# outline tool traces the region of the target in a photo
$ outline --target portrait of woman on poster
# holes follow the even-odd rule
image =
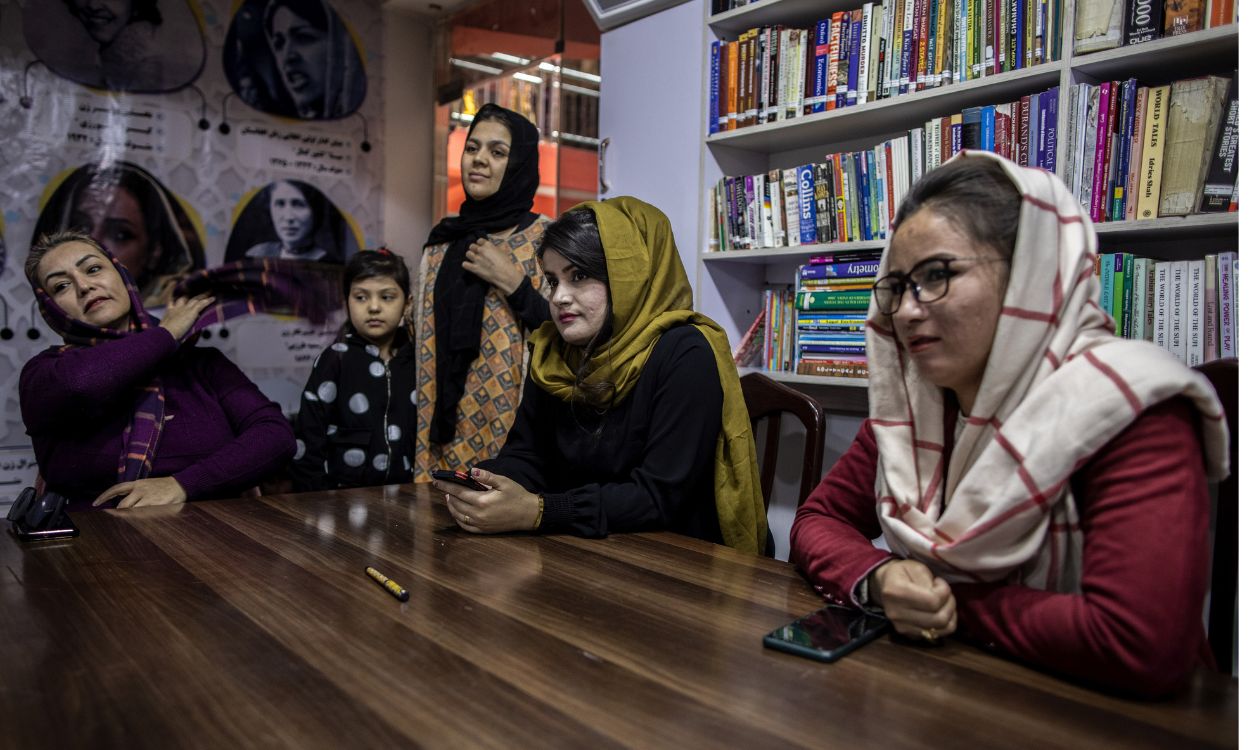
[[[167,303],[172,286],[187,273],[206,267],[203,244],[185,208],[170,190],[145,169],[129,162],[120,161],[106,164],[88,164],[77,168],[57,186],[42,209],[31,238],[32,245],[42,236],[69,229],[85,232],[123,264],[137,284],[145,306],[158,307]]]
[[[232,88],[249,106],[269,114],[311,120],[332,120],[352,115],[364,100],[367,85],[361,52],[343,20],[327,0],[246,0],[235,14],[226,38],[224,66]]]
[[[279,180],[268,185],[249,201],[243,210],[228,240],[225,260],[229,262],[243,258],[276,258],[340,264],[359,249],[359,243],[342,214],[324,194],[313,186],[298,180]]]
[[[23,15],[25,37],[32,52],[56,74],[86,86],[113,91],[159,93],[177,90],[193,82],[204,66],[206,51],[204,36],[190,1],[184,0],[49,0],[45,2],[28,3]]]
[[[524,383],[528,335],[550,319],[550,309],[542,293],[536,254],[549,218],[531,212],[539,181],[538,128],[514,111],[488,103],[473,118],[461,158],[461,177],[466,196],[457,215],[444,218],[432,231],[422,254],[414,288],[414,315],[418,342],[416,466],[425,469],[457,469],[496,454],[511,428]]]

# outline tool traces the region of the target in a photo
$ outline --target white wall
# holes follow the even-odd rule
[[[702,114],[701,96],[702,56],[700,52],[704,7],[702,0],[690,1],[604,33],[601,38],[600,137],[612,139],[606,151],[606,176],[611,189],[600,197],[633,195],[660,208],[672,222],[675,239],[692,285],[695,280],[695,261],[698,245],[699,177]]]
[[[434,30],[430,21],[407,11],[386,7],[383,11],[385,16],[384,127],[385,157],[383,207],[383,235],[389,248],[405,257],[414,271],[420,250],[432,225],[433,146],[434,72],[433,50]]]

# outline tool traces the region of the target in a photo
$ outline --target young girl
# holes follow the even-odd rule
[[[411,336],[406,325],[411,309],[409,274],[403,259],[384,249],[356,253],[346,266],[343,287],[350,316],[337,340],[317,358],[305,389],[296,425],[297,449],[291,472],[296,491],[303,491],[411,482],[415,421],[415,361]]]

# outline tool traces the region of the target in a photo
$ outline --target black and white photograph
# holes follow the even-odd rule
[[[247,258],[279,258],[340,264],[359,250],[359,242],[342,212],[317,188],[299,180],[278,180],[267,185],[248,200],[230,233],[225,254],[226,262]]]
[[[205,267],[204,244],[186,208],[174,193],[146,169],[129,162],[118,161],[86,164],[73,170],[59,182],[42,208],[30,241],[33,246],[45,234],[70,229],[86,232],[125,266],[135,281],[147,306],[158,306],[166,303],[175,283],[188,273]]]
[[[245,0],[232,18],[223,52],[223,66],[231,86],[240,99],[255,109],[268,114],[307,120],[337,120],[355,113],[365,98],[366,80],[362,50],[345,22],[328,0]]]
[[[199,12],[193,0],[43,0],[26,4],[23,19],[23,29],[27,44],[38,59],[57,75],[85,86],[111,91],[142,93],[172,92],[191,84],[204,68],[206,45]]]

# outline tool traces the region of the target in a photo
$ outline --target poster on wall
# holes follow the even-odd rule
[[[240,258],[277,257],[340,265],[361,248],[380,245],[384,147],[380,141],[382,102],[370,93],[382,91],[382,11],[373,0],[0,0],[0,314],[9,338],[0,337],[0,453],[29,446],[17,402],[17,379],[25,360],[61,340],[40,320],[23,267],[31,243],[45,233],[66,229],[84,230],[123,262],[139,284],[144,304],[159,316],[180,277]],[[220,348],[288,412],[295,412],[307,372],[306,349],[335,333],[333,323],[310,330],[307,321],[262,317],[236,320],[212,331],[208,344]],[[287,329],[302,347],[256,346],[259,336],[280,338]]]
[[[111,91],[154,92],[175,91],[192,83],[204,67],[207,52],[202,18],[190,0],[56,0],[27,4],[22,19],[24,38],[33,56],[58,76],[85,86]]]

